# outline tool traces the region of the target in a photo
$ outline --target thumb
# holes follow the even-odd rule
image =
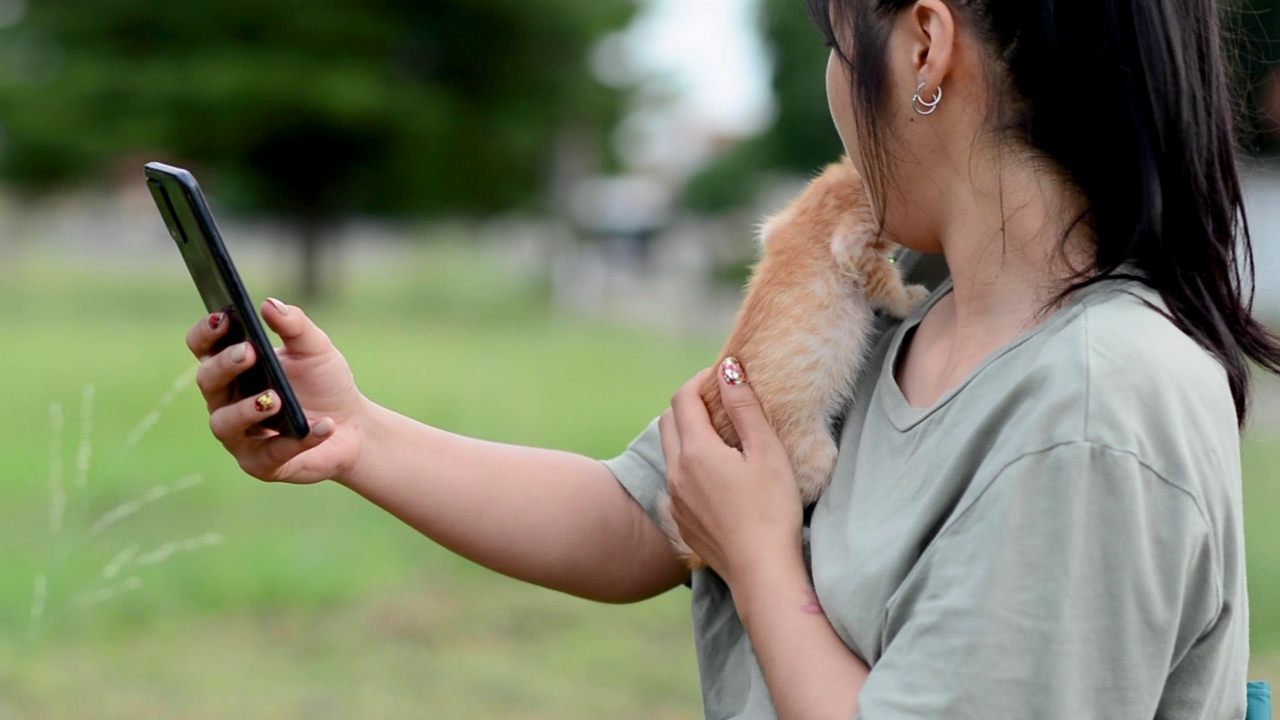
[[[719,384],[722,403],[741,441],[744,452],[749,452],[754,448],[777,442],[777,437],[764,412],[758,397],[747,381],[744,369],[739,361],[732,357],[727,357],[721,364],[719,370]]]
[[[262,315],[267,324],[283,340],[286,351],[299,356],[315,356],[325,354],[332,346],[329,337],[298,307],[288,305],[274,298],[270,298],[262,304]]]

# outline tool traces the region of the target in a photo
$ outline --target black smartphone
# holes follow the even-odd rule
[[[146,182],[170,235],[178,248],[208,312],[224,312],[231,325],[216,347],[215,352],[248,339],[256,351],[257,360],[254,366],[237,377],[235,387],[240,397],[251,397],[272,389],[282,401],[281,411],[260,423],[264,427],[299,440],[309,434],[309,423],[280,365],[257,312],[223,243],[206,200],[193,175],[186,170],[156,162],[145,165]]]

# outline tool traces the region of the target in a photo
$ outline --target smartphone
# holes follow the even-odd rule
[[[223,243],[206,200],[193,175],[186,170],[156,162],[145,165],[146,183],[170,235],[176,244],[208,312],[224,312],[230,323],[230,328],[215,347],[215,352],[248,339],[256,351],[256,364],[236,378],[235,388],[240,398],[258,396],[269,389],[274,390],[282,403],[281,411],[260,423],[263,427],[299,440],[309,434],[309,423],[281,367],[257,312]]]

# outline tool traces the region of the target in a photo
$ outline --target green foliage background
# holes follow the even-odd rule
[[[208,171],[219,181],[221,196],[237,208],[329,217],[352,211],[435,213],[479,212],[537,203],[557,131],[571,122],[594,129],[599,144],[619,113],[618,97],[591,79],[585,61],[590,44],[604,32],[624,26],[635,8],[623,0],[548,0],[534,4],[512,0],[238,0],[159,3],[143,0],[32,0],[26,20],[0,33],[0,41],[11,49],[11,63],[0,63],[0,120],[6,135],[0,175],[19,185],[36,188],[97,175],[121,158],[151,157],[181,161]]]

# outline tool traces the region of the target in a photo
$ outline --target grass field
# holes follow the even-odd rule
[[[636,606],[608,608],[521,585],[454,558],[339,486],[271,487],[246,478],[209,435],[201,400],[187,379],[193,366],[181,338],[202,311],[179,273],[117,272],[104,281],[79,264],[28,262],[0,271],[0,370],[5,378],[0,418],[0,718],[693,718],[701,715],[685,590]],[[343,348],[365,393],[409,415],[458,432],[503,441],[564,448],[599,457],[615,455],[664,405],[673,389],[708,362],[719,342],[714,338],[681,338],[550,318],[540,289],[491,270],[463,252],[440,250],[381,276],[351,280],[338,302],[311,311]],[[1280,488],[1272,469],[1280,465],[1280,445],[1259,432],[1244,444],[1256,677],[1277,680],[1280,661]],[[63,529],[51,533],[49,479],[52,454],[61,458],[67,500]],[[87,531],[103,514],[151,491],[154,501],[93,536]],[[28,634],[37,576],[47,576],[47,600],[36,637]],[[140,426],[176,382],[182,389],[132,448]],[[82,463],[81,420],[89,384],[92,453]],[[102,569],[132,550],[136,566],[105,582]],[[160,498],[154,490],[195,475],[203,482]],[[282,285],[253,276],[250,289],[261,298]],[[138,586],[112,599],[100,593],[133,577]],[[205,544],[163,559],[166,542]],[[61,407],[62,432],[52,429],[52,404]],[[83,489],[77,486],[79,466],[89,468]]]

